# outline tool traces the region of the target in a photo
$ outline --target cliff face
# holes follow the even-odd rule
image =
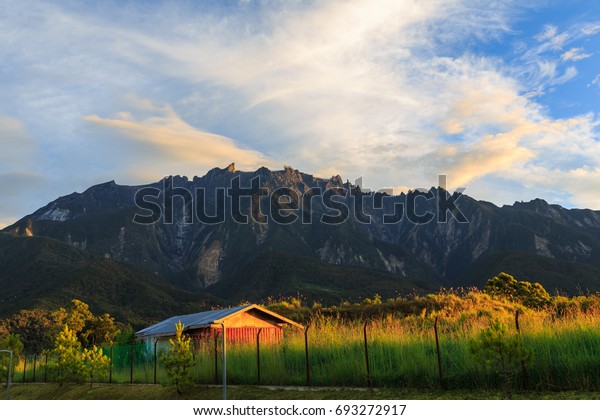
[[[541,269],[526,269],[535,262],[552,260],[575,265],[584,272],[577,280],[553,273],[551,287],[558,286],[566,290],[594,285],[587,280],[600,264],[600,213],[592,210],[570,210],[538,200],[500,207],[465,196],[451,196],[441,188],[395,196],[367,193],[337,177],[323,180],[287,167],[281,171],[271,171],[264,167],[252,172],[238,172],[233,164],[224,169],[215,168],[202,177],[168,177],[154,184],[136,187],[117,185],[113,182],[93,186],[86,191],[59,198],[3,230],[16,235],[50,237],[104,258],[120,261],[160,275],[176,285],[195,290],[243,281],[253,263],[261,256],[274,252],[340,266],[362,267],[387,272],[401,280],[422,279],[434,288],[440,282],[448,286],[476,284],[490,272],[503,269],[501,256],[513,255],[524,262],[512,268],[526,278],[544,283]],[[149,216],[152,206],[161,213],[157,223],[140,223],[134,216]],[[144,200],[137,199],[144,209],[135,206],[136,192],[142,189],[146,192]],[[347,220],[337,224],[344,211],[340,209],[340,202],[349,210]],[[223,217],[210,223],[200,221],[222,213]],[[430,213],[434,220],[415,222]],[[291,262],[288,270],[299,270]],[[246,196],[238,198],[236,191]]]

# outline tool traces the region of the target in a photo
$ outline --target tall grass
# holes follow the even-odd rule
[[[363,327],[367,321],[367,339],[372,385],[378,387],[433,389],[442,386],[447,389],[501,389],[504,384],[501,374],[494,364],[477,358],[471,350],[471,344],[493,319],[500,319],[509,326],[511,335],[516,335],[515,312],[520,309],[520,344],[529,356],[524,364],[530,389],[540,391],[571,390],[600,391],[600,299],[579,302],[573,305],[563,303],[544,310],[532,310],[507,302],[495,300],[482,293],[471,292],[459,297],[454,294],[431,295],[425,300],[390,302],[385,310],[372,309],[368,316],[346,317],[316,307],[303,321],[311,326],[308,331],[310,385],[364,387],[369,383],[366,369]],[[260,351],[261,384],[280,385],[306,385],[304,331],[291,328],[285,331],[283,343],[271,345],[262,344]],[[228,384],[256,384],[258,379],[256,343],[228,343],[227,368]],[[195,383],[215,383],[215,342],[197,343],[192,374]],[[153,350],[137,344],[134,354],[134,383],[152,383],[154,370]],[[130,382],[129,346],[113,348],[113,382],[126,383]],[[518,388],[524,384],[521,363],[513,363],[509,370],[511,387]],[[439,379],[433,324],[436,316],[439,320],[439,334],[443,379]],[[157,383],[164,383],[167,378],[158,356]],[[216,380],[221,382],[222,356],[218,346]]]

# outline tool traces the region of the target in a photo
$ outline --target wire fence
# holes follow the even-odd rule
[[[512,336],[517,336],[519,345],[528,350],[503,361],[505,368],[476,358],[472,351],[472,340],[459,333],[456,325],[439,323],[437,318],[422,323],[420,332],[411,334],[406,328],[398,329],[393,324],[365,322],[361,325],[348,326],[344,329],[308,327],[303,331],[287,331],[280,343],[262,343],[259,331],[251,341],[227,343],[227,380],[229,384],[274,385],[443,388],[444,389],[499,389],[509,385],[515,388],[542,390],[575,389],[600,390],[600,330],[592,326],[572,328],[561,332],[550,328],[530,334],[524,332],[517,313],[512,329]],[[163,341],[145,341],[102,347],[104,354],[110,358],[110,369],[106,375],[92,379],[97,383],[144,384],[166,384],[170,380],[160,357],[168,351],[168,343]],[[219,384],[222,380],[222,344],[220,335],[206,339],[193,339],[194,364],[191,368],[191,378],[195,384]],[[56,358],[50,352],[24,356],[15,364],[13,381],[17,383],[56,382],[58,377],[51,367]]]

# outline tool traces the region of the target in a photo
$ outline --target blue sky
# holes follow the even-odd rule
[[[9,224],[55,198],[112,179],[121,184],[142,184],[172,174],[193,176],[233,162],[244,171],[264,165],[276,170],[286,165],[325,177],[339,174],[350,181],[362,176],[365,187],[405,189],[434,186],[438,174],[447,174],[450,188],[466,187],[466,194],[501,205],[540,197],[563,206],[600,208],[600,1],[479,1],[467,0],[298,1],[158,2],[0,1],[0,226]]]

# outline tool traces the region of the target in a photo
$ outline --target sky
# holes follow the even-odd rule
[[[466,195],[500,205],[539,198],[568,207],[600,209],[600,2],[594,0],[544,1],[451,0],[243,1],[44,1],[0,0],[0,227],[8,225],[58,197],[110,180],[131,186],[156,181],[167,175],[201,176],[214,167],[224,167],[233,161],[240,170],[282,169],[284,165],[327,178],[338,174],[351,182],[362,176],[366,189],[393,188],[397,191],[435,186],[440,173],[447,176],[449,190],[464,186]]]

